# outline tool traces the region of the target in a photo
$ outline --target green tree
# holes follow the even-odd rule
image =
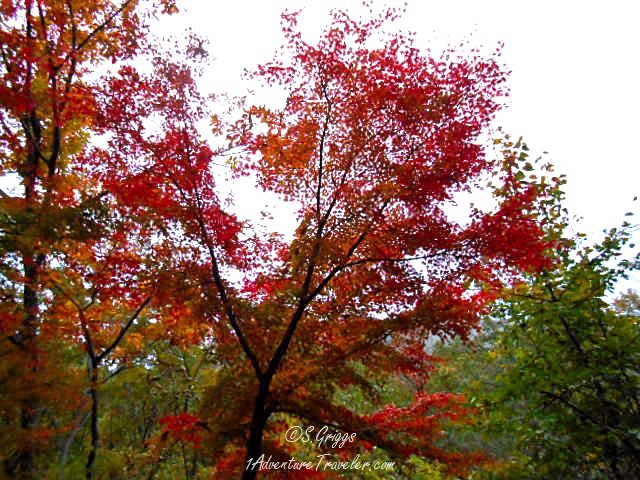
[[[572,251],[568,249],[559,253],[560,261],[555,269],[533,278],[527,283],[513,290],[509,301],[497,308],[495,313],[502,326],[496,346],[500,371],[499,385],[495,392],[493,418],[513,432],[516,448],[527,457],[527,467],[519,474],[525,478],[608,478],[623,479],[640,478],[640,327],[637,309],[633,308],[633,294],[629,294],[617,303],[622,306],[616,310],[606,300],[620,278],[639,266],[639,259],[614,262],[630,239],[629,224],[620,230],[613,229],[601,244]]]

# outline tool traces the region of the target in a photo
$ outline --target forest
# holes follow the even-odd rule
[[[524,140],[491,126],[509,93],[509,76],[496,51],[490,55],[456,47],[437,55],[416,47],[412,36],[392,28],[402,9],[373,7],[371,18],[359,19],[337,10],[317,41],[308,41],[295,12],[282,13],[282,50],[246,75],[274,93],[270,103],[205,91],[197,79],[210,60],[208,43],[194,34],[163,40],[152,28],[164,16],[181,14],[179,0],[2,0],[0,10],[0,478],[32,480],[273,479],[640,479],[640,294],[620,287],[640,266],[633,215],[595,239],[574,231],[564,202],[566,178],[543,158],[533,158]],[[246,184],[295,209],[294,218],[277,208],[246,218],[234,210],[233,198],[252,196]],[[294,225],[289,233],[268,228],[273,221]]]

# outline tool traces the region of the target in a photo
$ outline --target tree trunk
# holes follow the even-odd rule
[[[11,340],[21,351],[23,357],[22,366],[22,381],[29,383],[36,382],[39,358],[38,349],[36,344],[39,320],[38,298],[40,270],[45,260],[45,254],[37,252],[37,246],[33,244],[21,251],[24,276],[23,285],[23,300],[24,318],[18,330]],[[5,463],[5,472],[9,477],[24,480],[39,480],[36,470],[35,453],[30,436],[34,428],[38,426],[40,418],[40,406],[37,398],[33,393],[22,399],[20,405],[20,424],[22,441],[18,450]],[[25,213],[34,214],[33,206],[37,205],[36,183],[38,178],[39,155],[42,145],[41,124],[34,109],[20,121],[22,122],[28,147],[27,157],[18,170],[24,186]],[[39,219],[34,217],[28,220],[36,223]]]
[[[247,451],[242,478],[244,480],[252,480],[256,479],[261,464],[254,464],[258,460],[262,453],[262,443],[265,427],[269,417],[270,413],[267,408],[267,402],[269,394],[270,383],[270,379],[261,378],[260,381],[259,390],[256,398],[254,410],[250,427],[249,437],[247,445]]]
[[[90,374],[91,388],[90,386],[91,406],[90,431],[91,435],[91,447],[87,458],[86,471],[86,480],[92,480],[95,478],[95,459],[96,459],[99,442],[99,431],[98,427],[99,401],[97,388],[98,380],[98,370],[97,365],[92,365]]]
[[[39,358],[38,350],[35,344],[37,334],[38,310],[37,286],[39,279],[39,268],[44,259],[41,255],[36,256],[29,253],[23,253],[24,280],[23,287],[23,298],[24,318],[17,333],[12,339],[14,344],[20,349],[23,359],[21,367],[22,371],[22,381],[26,384],[31,384],[37,380],[37,374]],[[39,478],[36,471],[35,454],[30,436],[33,429],[39,424],[40,412],[39,403],[32,393],[21,401],[20,410],[20,423],[21,435],[24,439],[18,451],[5,462],[5,472],[9,478],[14,478],[24,480],[35,480]]]

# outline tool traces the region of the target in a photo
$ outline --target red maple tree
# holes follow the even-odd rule
[[[466,413],[457,395],[420,392],[435,364],[424,348],[429,335],[467,337],[504,274],[537,268],[545,263],[545,243],[533,212],[540,186],[520,184],[513,161],[502,162],[485,157],[479,138],[499,107],[506,76],[495,59],[454,57],[441,59],[423,55],[408,36],[392,35],[379,46],[372,46],[380,26],[396,14],[392,11],[369,22],[357,22],[338,11],[317,45],[306,43],[296,28],[297,14],[283,15],[288,60],[264,64],[253,76],[288,92],[283,108],[250,107],[228,130],[232,147],[244,149],[235,161],[236,172],[254,174],[261,188],[299,205],[297,231],[289,244],[276,235],[260,236],[220,208],[211,167],[214,154],[197,135],[198,99],[187,71],[166,63],[163,83],[149,83],[131,72],[121,71],[123,83],[136,86],[136,92],[120,91],[123,99],[139,98],[141,110],[169,100],[173,115],[162,120],[162,136],[146,137],[137,112],[130,113],[130,126],[113,139],[125,165],[134,158],[145,158],[139,174],[129,180],[146,193],[122,201],[151,211],[164,226],[163,239],[173,245],[174,265],[188,274],[200,321],[207,324],[230,374],[218,381],[201,408],[214,433],[228,440],[217,447],[229,453],[229,437],[246,444],[245,464],[278,447],[277,434],[282,414],[358,433],[361,440],[404,455],[416,453],[462,466],[474,456],[445,452],[436,446],[441,419],[460,419]],[[412,379],[417,392],[413,403],[405,408],[386,407],[371,415],[355,412],[335,401],[336,392],[351,385],[368,383],[358,371],[359,365],[386,376],[402,374]],[[497,208],[491,212],[474,211],[467,223],[457,222],[446,213],[458,193],[472,190],[485,174],[493,174],[500,183]],[[226,468],[242,468],[238,451],[221,463]],[[243,478],[255,478],[258,470],[244,467]]]

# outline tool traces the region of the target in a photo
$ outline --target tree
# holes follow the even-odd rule
[[[42,439],[49,436],[43,416],[55,402],[46,390],[58,383],[55,373],[56,341],[70,338],[63,332],[73,328],[70,321],[57,330],[55,320],[49,317],[54,287],[49,281],[48,273],[53,265],[65,265],[66,256],[111,233],[101,225],[101,214],[109,209],[103,193],[96,191],[97,185],[84,175],[83,165],[89,138],[97,132],[94,127],[97,118],[96,97],[100,89],[92,66],[104,61],[125,62],[135,56],[145,45],[144,18],[136,12],[138,2],[134,0],[120,2],[60,0],[42,1],[2,1],[0,84],[0,175],[19,179],[22,192],[13,195],[2,190],[2,304],[3,361],[11,365],[5,379],[15,404],[3,413],[3,426],[12,430],[17,438],[11,448],[3,449],[4,472],[11,478],[38,478],[36,455]],[[174,2],[162,0],[159,5],[167,12],[175,10]]]
[[[346,431],[373,431],[374,442],[393,451],[404,448],[453,463],[455,459],[434,447],[436,424],[443,418],[456,418],[462,412],[448,411],[455,396],[420,392],[406,410],[387,407],[372,415],[351,420],[348,413],[331,407],[330,384],[338,378],[345,384],[361,381],[345,362],[361,361],[388,374],[405,371],[422,385],[432,364],[423,346],[426,335],[467,335],[488,299],[485,291],[468,289],[470,283],[495,279],[496,273],[506,267],[533,268],[543,262],[544,243],[533,215],[528,214],[539,191],[519,183],[506,163],[503,180],[508,186],[497,212],[488,215],[476,210],[471,224],[463,226],[446,217],[443,209],[456,193],[467,189],[481,173],[498,167],[485,158],[476,140],[498,106],[495,98],[502,94],[503,74],[494,60],[461,59],[448,63],[423,56],[412,46],[410,38],[395,36],[378,49],[366,47],[382,20],[359,24],[339,12],[316,47],[304,42],[295,29],[296,15],[285,16],[285,31],[292,58],[290,65],[276,62],[261,67],[255,75],[288,90],[287,105],[278,112],[256,107],[248,114],[264,122],[266,133],[248,133],[241,138],[253,154],[244,165],[256,170],[261,186],[300,204],[300,225],[280,267],[260,276],[250,287],[261,289],[248,299],[260,302],[253,315],[262,329],[269,328],[270,347],[243,347],[259,381],[246,459],[257,458],[264,429],[271,412],[293,403],[293,412],[312,421],[337,417]],[[318,390],[308,385],[319,368],[331,373]],[[317,365],[302,382],[298,365]],[[308,413],[309,397],[322,399],[317,412]],[[270,325],[274,318],[286,318],[280,328]],[[391,425],[398,431],[388,434]]]
[[[502,325],[498,345],[501,385],[492,395],[495,420],[503,420],[507,430],[516,441],[516,448],[528,456],[527,466],[521,474],[526,478],[634,478],[640,474],[640,444],[637,433],[640,425],[639,398],[639,335],[637,310],[633,309],[634,294],[623,296],[617,303],[623,307],[616,311],[605,299],[605,295],[612,291],[618,280],[639,266],[638,258],[615,262],[630,237],[630,224],[621,229],[613,229],[599,245],[577,249],[566,248],[560,251],[561,262],[517,288],[498,314]]]
[[[48,282],[60,298],[51,305],[48,320],[61,319],[67,330],[71,329],[70,335],[82,338],[83,348],[87,356],[87,369],[89,384],[91,445],[86,462],[86,479],[95,479],[95,463],[100,439],[99,428],[99,394],[100,386],[124,367],[127,361],[113,362],[114,353],[134,326],[151,300],[154,293],[148,291],[148,281],[141,273],[140,257],[133,251],[133,245],[120,236],[113,236],[120,239],[114,244],[100,242],[96,245],[86,243],[80,257],[67,254],[65,261],[67,268],[62,272],[52,272],[47,275]],[[111,373],[104,375],[105,365],[111,360]]]
[[[485,157],[478,138],[498,108],[505,76],[494,59],[458,58],[447,61],[424,56],[406,36],[393,35],[379,48],[370,46],[385,20],[396,15],[391,11],[380,18],[359,24],[338,11],[316,47],[303,41],[296,29],[296,14],[283,15],[290,63],[274,62],[260,67],[254,76],[288,91],[287,103],[279,110],[249,106],[242,118],[231,126],[229,137],[233,147],[243,149],[234,161],[237,174],[254,173],[261,187],[299,205],[299,225],[289,245],[276,235],[260,236],[222,210],[215,191],[211,165],[214,152],[196,135],[197,112],[188,103],[200,104],[189,74],[172,64],[163,64],[165,82],[155,83],[122,71],[123,81],[139,90],[121,90],[109,100],[114,106],[126,99],[143,111],[163,101],[172,105],[172,116],[162,118],[163,137],[151,138],[135,111],[112,139],[111,150],[122,152],[106,161],[139,162],[139,174],[129,180],[146,193],[126,200],[149,212],[162,227],[159,234],[170,246],[175,266],[188,274],[192,297],[191,313],[210,329],[226,373],[220,376],[201,407],[209,428],[227,441],[221,447],[231,456],[218,467],[234,465],[244,471],[243,478],[256,478],[257,469],[243,467],[241,451],[229,448],[246,440],[245,465],[256,461],[264,451],[282,451],[277,432],[290,417],[309,424],[328,424],[402,456],[416,453],[464,466],[465,454],[444,452],[435,445],[441,419],[458,419],[465,414],[456,395],[421,391],[433,364],[423,345],[428,335],[467,335],[494,294],[481,286],[496,283],[501,275],[540,267],[546,263],[542,233],[533,210],[543,185],[522,183],[517,176],[517,157],[495,162]],[[379,405],[370,414],[359,414],[336,402],[335,393],[345,386],[368,383],[357,371],[360,363],[383,374],[403,372],[416,384],[412,403],[403,408]],[[475,209],[468,224],[457,223],[444,212],[458,193],[474,188],[483,174],[494,172],[499,207],[489,214]],[[101,181],[123,183],[103,175]]]
[[[625,279],[640,266],[639,257],[627,258],[636,226],[626,222],[620,228],[609,231],[600,243],[588,246],[583,234],[567,239],[568,213],[562,204],[564,176],[553,176],[551,165],[535,166],[527,160],[527,148],[521,144],[520,158],[525,164],[518,175],[523,182],[539,181],[552,184],[538,214],[550,246],[553,262],[539,271],[526,274],[520,282],[504,291],[502,297],[482,319],[482,329],[475,334],[472,342],[439,343],[433,353],[444,358],[448,363],[433,376],[432,382],[440,388],[467,395],[478,412],[477,424],[452,431],[446,444],[461,447],[483,445],[493,462],[473,474],[479,478],[631,478],[638,476],[638,295],[630,290],[613,302],[609,300],[620,280]]]
[[[530,275],[528,279],[509,291],[483,320],[483,329],[470,344],[439,345],[435,352],[448,360],[446,367],[438,371],[433,380],[441,388],[467,395],[478,410],[477,424],[450,432],[449,444],[471,446],[482,444],[492,461],[474,474],[474,478],[635,478],[638,473],[638,325],[638,295],[630,290],[611,303],[609,299],[618,281],[639,267],[638,258],[619,260],[632,238],[633,227],[626,223],[622,229],[612,229],[601,243],[594,246],[581,245],[585,236],[580,236],[574,241],[560,239],[553,268]],[[566,228],[565,217],[555,217],[555,228],[548,229],[550,236],[557,238]]]

